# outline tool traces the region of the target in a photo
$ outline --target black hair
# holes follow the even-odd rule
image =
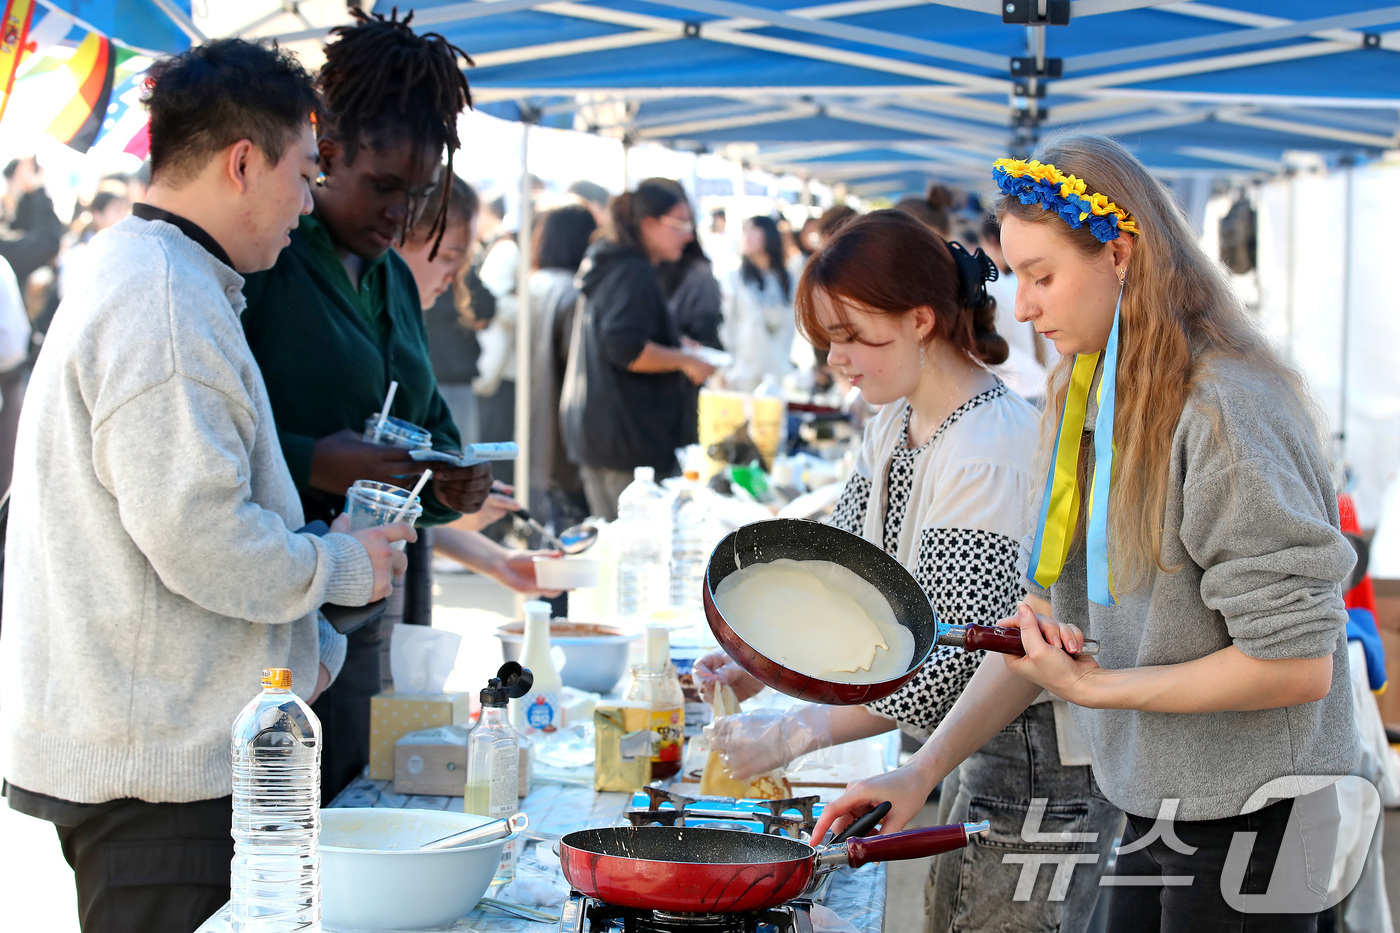
[[[656,218],[667,214],[678,204],[687,202],[683,190],[678,183],[667,179],[649,179],[642,182],[635,191],[622,194],[613,200],[610,206],[611,220],[610,238],[618,243],[641,248],[640,222],[646,218]]]
[[[352,163],[362,143],[379,149],[392,140],[408,139],[415,162],[424,148],[447,149],[446,176],[452,177],[455,152],[460,148],[456,119],[471,103],[470,89],[458,60],[471,65],[471,59],[439,33],[416,34],[410,27],[412,11],[400,21],[396,7],[389,17],[350,9],[357,23],[332,29],[335,39],[325,47],[326,61],[318,75],[327,110],[322,132],[342,143],[347,161]],[[451,186],[440,185],[438,206],[427,235],[434,239],[430,258],[435,256],[446,226]],[[410,204],[410,216],[416,215],[415,205]]]
[[[791,281],[784,262],[784,251],[780,232],[777,223],[770,217],[760,215],[749,218],[747,222],[763,231],[764,239],[764,251],[767,255],[769,263],[769,270],[778,278],[783,298],[789,300],[792,296]],[[765,287],[765,277],[763,273],[746,254],[741,261],[741,278],[755,285],[761,292]]]
[[[534,247],[536,269],[561,269],[572,274],[578,270],[597,225],[592,213],[583,205],[563,205],[547,212],[542,218],[537,230]]]
[[[95,215],[105,210],[113,203],[119,201],[127,201],[128,199],[124,193],[120,193],[109,191],[101,191],[94,195],[87,207],[88,211]]]
[[[504,219],[506,212],[506,204],[504,195],[499,195],[486,203],[485,206],[497,219]]]
[[[569,193],[600,207],[606,207],[610,197],[606,188],[594,182],[586,180],[578,180],[568,187]]]
[[[3,171],[3,178],[8,181],[14,177],[20,163],[20,158],[14,158],[5,165]]]
[[[951,223],[947,210],[943,207],[927,199],[905,198],[895,204],[894,209],[901,211],[924,223],[945,238],[951,237]]]
[[[296,132],[316,117],[320,105],[309,74],[289,51],[236,39],[220,39],[158,61],[148,69],[143,100],[150,114],[150,164],[153,177],[179,186],[199,173],[213,155],[241,140],[248,139],[275,165]]]
[[[858,215],[854,209],[844,204],[832,206],[823,212],[818,223],[819,232],[823,238],[833,237],[840,227]]]

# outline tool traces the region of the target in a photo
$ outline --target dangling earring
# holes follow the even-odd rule
[[[326,176],[323,170],[315,177],[314,184],[318,187],[324,187],[326,182]]]
[[[1124,288],[1127,269],[1126,265],[1118,270],[1118,279],[1120,284],[1120,288]]]
[[[926,345],[922,343],[920,344],[919,361],[919,367],[922,371],[925,367],[926,359]]]

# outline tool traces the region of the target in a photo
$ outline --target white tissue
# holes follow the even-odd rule
[[[399,694],[440,694],[455,665],[461,637],[456,634],[422,625],[395,624],[392,634],[390,648],[390,664],[395,692]]]
[[[820,904],[813,904],[811,908],[811,917],[814,933],[859,933],[858,929],[830,909]]]

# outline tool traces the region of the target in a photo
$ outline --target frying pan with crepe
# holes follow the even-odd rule
[[[705,613],[712,632],[731,659],[756,679],[780,692],[795,698],[832,705],[861,705],[889,696],[909,681],[927,659],[936,644],[1015,655],[1024,654],[1018,630],[988,625],[957,625],[940,622],[920,585],[902,564],[880,548],[861,537],[825,524],[796,519],[776,519],[745,525],[726,536],[715,549],[705,572],[703,599]],[[897,622],[912,633],[915,647],[907,670],[897,677],[876,683],[848,683],[829,681],[793,670],[757,652],[732,628],[715,602],[714,591],[728,576],[744,568],[781,559],[835,562],[854,572],[876,587],[889,603]],[[1099,649],[1096,642],[1087,639],[1079,655],[1095,655]]]

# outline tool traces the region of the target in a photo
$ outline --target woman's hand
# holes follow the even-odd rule
[[[816,843],[823,839],[827,830],[832,829],[838,833],[855,820],[885,801],[889,801],[893,806],[879,827],[881,833],[898,832],[910,823],[920,812],[937,782],[912,763],[895,770],[851,783],[843,794],[825,807],[813,831],[812,838]]]
[[[1093,706],[1090,696],[1093,678],[1102,671],[1094,658],[1073,656],[1084,646],[1084,635],[1077,627],[1037,614],[1023,602],[1015,617],[998,622],[1002,626],[1019,629],[1025,653],[1025,657],[1005,656],[1007,670],[1042,687],[1057,697],[1082,706]]]
[[[358,480],[370,480],[401,486],[423,472],[424,466],[412,460],[407,450],[384,445],[363,443],[361,432],[346,429],[314,441],[309,481],[311,487],[336,495],[343,495]]]
[[[742,669],[720,648],[701,656],[694,664],[692,674],[703,700],[708,703],[712,702],[716,684],[726,684],[733,689],[738,700],[742,702],[756,695],[764,688],[764,684]]]
[[[528,596],[541,596],[553,597],[559,595],[559,591],[545,591],[540,588],[535,575],[534,558],[539,555],[554,558],[562,557],[562,553],[555,551],[512,551],[503,549],[502,555],[487,569],[487,574],[507,588]]]
[[[480,510],[490,494],[493,482],[490,463],[481,463],[463,467],[451,467],[444,465],[442,469],[435,469],[432,479],[433,492],[438,501],[452,510],[465,514],[472,514]]]
[[[699,357],[686,352],[679,368],[694,385],[701,386],[717,371],[715,367]]]
[[[519,511],[523,505],[513,498],[513,487],[499,481],[495,481],[488,496],[480,509],[474,513],[466,515],[451,523],[453,527],[468,531],[479,531],[494,523],[509,513]]]

